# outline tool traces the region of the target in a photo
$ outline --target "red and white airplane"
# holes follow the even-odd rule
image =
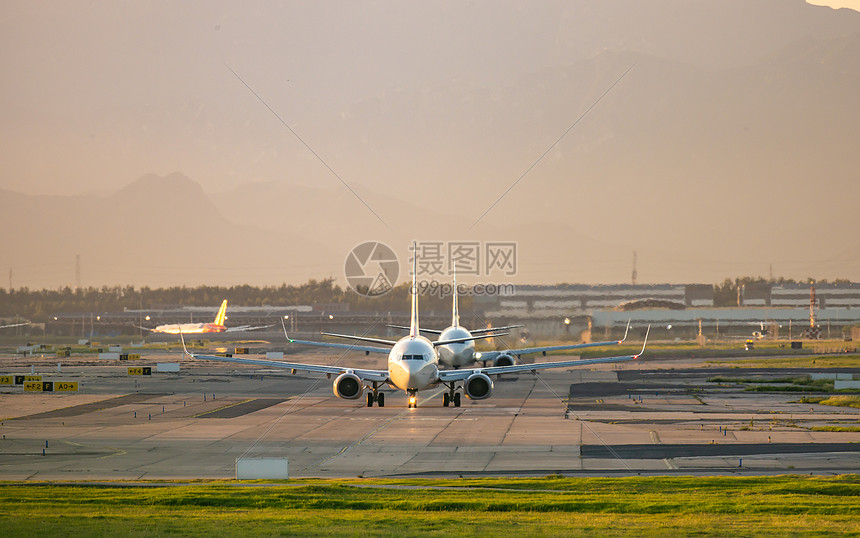
[[[227,328],[225,325],[227,302],[226,298],[222,303],[212,323],[194,323],[172,324],[160,325],[153,328],[140,327],[142,329],[156,333],[177,334],[196,334],[246,331],[267,328],[273,325],[253,327],[248,325]]]

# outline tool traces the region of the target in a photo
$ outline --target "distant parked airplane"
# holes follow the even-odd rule
[[[248,325],[227,328],[224,324],[226,319],[227,300],[225,299],[222,303],[217,313],[213,323],[195,323],[173,324],[159,325],[154,328],[140,327],[139,328],[156,333],[177,334],[195,334],[246,331],[267,328],[273,325],[252,327]]]

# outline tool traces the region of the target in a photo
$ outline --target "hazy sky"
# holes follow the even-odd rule
[[[828,1],[819,0],[807,2],[814,5],[827,6],[832,7],[835,9],[843,8],[847,8],[852,9],[856,11],[860,11],[860,0],[840,0]]]
[[[559,51],[580,45],[559,43],[573,4],[566,2],[446,2],[288,2],[245,5],[232,2],[3,2],[0,6],[0,64],[4,73],[0,99],[3,170],[0,187],[27,193],[75,193],[115,189],[144,174],[180,171],[212,190],[222,190],[245,182],[283,178],[285,160],[314,160],[224,67],[229,65],[318,150],[332,154],[338,150],[326,146],[324,127],[365,102],[410,90],[431,91],[436,86],[459,83],[469,88],[503,88],[524,74],[578,58],[559,56]],[[580,57],[599,52],[583,49]]]
[[[293,2],[246,5],[233,2],[3,2],[2,7],[0,64],[5,69],[2,93],[4,170],[0,186],[28,193],[73,193],[114,188],[149,172],[168,173],[179,170],[215,191],[250,181],[279,177],[272,169],[290,158],[309,159],[308,155],[236,79],[224,65],[230,65],[293,126],[325,150],[325,141],[313,140],[313,124],[337,118],[353,105],[405,88],[417,88],[463,78],[477,85],[498,85],[500,76],[515,77],[546,62],[541,51],[551,50],[554,20],[545,14],[559,10],[553,2],[530,9],[536,24],[519,25],[518,8],[492,10],[493,2]],[[514,43],[504,55],[492,53],[502,32]]]
[[[338,199],[334,216],[351,214],[324,231],[319,225],[304,234],[333,247],[332,257],[290,262],[312,265],[317,276],[338,275],[346,249],[365,240],[404,241],[384,228],[272,113],[276,112],[319,156],[403,234],[436,239],[471,239],[469,227],[533,162],[537,165],[482,222],[481,238],[523,237],[535,253],[528,268],[535,281],[618,282],[628,279],[632,250],[639,251],[640,280],[709,282],[730,276],[765,274],[773,261],[776,275],[860,279],[860,243],[843,230],[856,228],[858,187],[857,53],[860,13],[807,6],[799,0],[633,0],[319,1],[246,4],[228,1],[152,2],[34,2],[10,0],[0,3],[0,162],[0,189],[33,195],[112,194],[145,174],[181,173],[201,185],[232,224],[254,224],[279,233],[297,228],[296,219],[311,201],[322,207],[317,188]],[[47,219],[35,212],[3,225],[19,227],[17,240],[1,239],[0,270],[14,265],[18,285],[68,284],[73,256],[89,248],[87,267],[106,248],[87,245],[85,233],[69,228],[67,236],[28,234]],[[246,193],[217,194],[263,181],[291,188],[263,212]],[[64,259],[63,276],[29,280],[39,256],[53,256],[52,248]],[[162,272],[186,284],[198,268],[179,253]],[[128,273],[116,271],[88,284],[129,283]],[[860,10],[860,0],[830,5]],[[277,274],[282,261],[273,259],[266,275]],[[283,271],[284,281],[310,276]],[[207,282],[220,281],[213,265]],[[245,201],[242,208],[230,207],[230,199]],[[229,282],[242,281],[239,267]],[[143,273],[133,283],[148,283]]]

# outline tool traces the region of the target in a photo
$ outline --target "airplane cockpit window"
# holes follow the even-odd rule
[[[424,360],[424,355],[418,354],[404,354],[403,356],[403,360]]]

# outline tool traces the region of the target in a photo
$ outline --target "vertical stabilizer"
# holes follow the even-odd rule
[[[415,242],[413,242],[413,272],[412,285],[410,289],[411,297],[411,312],[410,333],[410,337],[416,337],[419,335],[418,304],[417,270],[417,246]]]
[[[215,319],[214,324],[223,326],[226,320],[226,316],[227,300],[225,299],[222,303],[218,311]]]
[[[453,282],[453,290],[452,294],[453,298],[452,315],[452,327],[459,327],[458,297],[458,291],[456,277],[456,264],[453,270],[454,271]]]

